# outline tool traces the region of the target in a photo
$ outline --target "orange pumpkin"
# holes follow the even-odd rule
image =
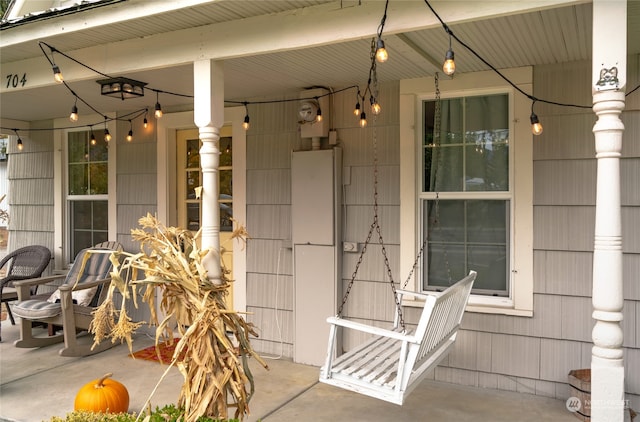
[[[75,398],[74,406],[74,410],[86,410],[95,412],[112,413],[128,412],[129,402],[129,395],[125,386],[119,382],[111,379],[112,373],[108,373],[101,378],[92,381],[86,384],[80,389]]]

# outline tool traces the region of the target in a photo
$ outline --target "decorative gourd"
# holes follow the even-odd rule
[[[75,398],[74,406],[74,410],[86,410],[95,412],[112,413],[128,412],[129,402],[129,395],[125,386],[119,382],[108,378],[112,376],[112,373],[108,373],[101,378],[92,381],[86,384],[80,389]]]

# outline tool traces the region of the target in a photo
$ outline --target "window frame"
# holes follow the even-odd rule
[[[117,238],[116,167],[117,133],[117,125],[115,120],[110,120],[104,124],[92,125],[97,121],[104,120],[104,116],[95,114],[93,115],[81,115],[77,127],[69,128],[67,118],[55,119],[53,125],[57,130],[53,133],[54,150],[58,153],[54,154],[54,221],[56,221],[54,232],[54,244],[56,245],[54,257],[56,270],[65,270],[73,261],[75,257],[71,251],[71,233],[69,200],[77,199],[84,195],[68,195],[68,134],[72,132],[87,132],[89,127],[99,139],[106,127],[114,138],[109,142],[107,163],[108,181],[108,193],[92,196],[91,200],[106,200],[108,205],[108,239],[113,240]],[[114,116],[107,115],[110,119]]]
[[[494,191],[450,191],[430,192],[424,191],[424,167],[423,136],[424,132],[423,109],[424,101],[435,101],[435,94],[431,93],[427,95],[417,95],[416,109],[420,114],[420,132],[418,136],[421,143],[416,145],[420,161],[417,167],[418,182],[416,186],[416,193],[418,197],[418,225],[420,229],[418,237],[418,244],[423,245],[425,231],[424,222],[421,217],[424,213],[424,205],[426,201],[434,201],[437,195],[441,201],[452,200],[504,200],[509,201],[509,269],[513,268],[513,255],[511,246],[514,240],[514,194],[514,176],[513,167],[514,155],[512,144],[514,126],[513,117],[514,112],[513,105],[513,90],[504,88],[491,88],[468,91],[451,91],[441,94],[441,100],[496,95],[506,95],[508,100],[509,143],[508,176],[508,190]],[[509,298],[513,289],[513,277],[508,277],[506,289],[508,296],[491,297],[487,295],[474,294],[474,301],[482,304],[504,306],[511,306],[512,302]],[[423,271],[417,270],[418,284],[422,291],[429,292],[434,290],[424,290]]]
[[[510,122],[509,151],[510,242],[509,255],[510,264],[509,297],[499,297],[471,294],[467,311],[526,316],[533,316],[533,138],[529,124],[530,101],[493,72],[477,72],[459,75],[452,79],[440,79],[439,84],[442,98],[466,97],[476,95],[489,95],[493,93],[509,93]],[[400,168],[400,199],[401,203],[400,232],[400,247],[401,277],[406,277],[413,265],[421,244],[423,225],[421,220],[422,212],[422,160],[421,151],[423,126],[422,101],[435,98],[434,79],[430,77],[400,81],[400,133],[401,145]],[[504,69],[504,74],[525,92],[532,92],[532,68]],[[422,291],[422,269],[419,262],[415,274],[406,289]],[[441,192],[440,199],[456,197],[456,193]],[[408,306],[421,306],[419,302],[408,300],[403,303]],[[503,191],[491,194],[505,195]]]

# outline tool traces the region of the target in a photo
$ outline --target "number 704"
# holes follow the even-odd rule
[[[19,74],[8,74],[6,77],[6,88],[16,88],[20,86],[24,87],[27,81],[26,74],[24,72],[21,78]]]

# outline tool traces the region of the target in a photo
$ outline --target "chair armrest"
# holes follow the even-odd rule
[[[63,279],[67,276],[64,274],[59,274],[61,275],[56,275],[37,278],[17,281],[13,283],[17,291],[19,300],[20,301],[28,300],[31,296],[31,287],[46,284],[50,282],[56,280]]]
[[[382,336],[402,341],[406,341],[412,343],[418,343],[416,336],[404,334],[400,332],[376,327],[336,317],[329,317],[326,321],[330,324],[369,333],[378,336]]]

